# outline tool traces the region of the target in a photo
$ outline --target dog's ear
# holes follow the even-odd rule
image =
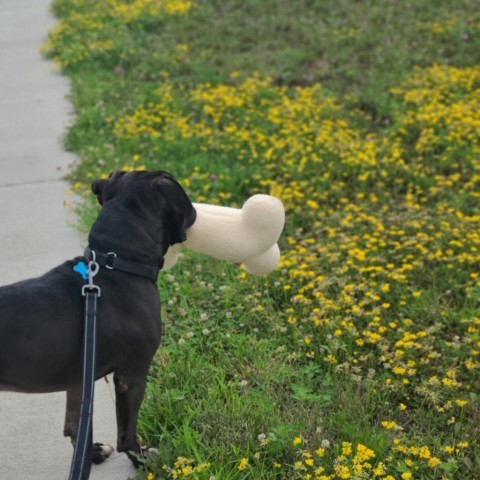
[[[174,177],[168,174],[164,173],[153,181],[155,189],[161,193],[165,198],[171,210],[171,214],[167,220],[170,232],[170,244],[180,243],[186,240],[186,230],[192,226],[196,218],[196,211],[189,199],[186,193]]]
[[[127,172],[114,169],[109,175],[107,179],[102,179],[94,180],[91,184],[91,190],[97,197],[99,204],[103,206],[103,205],[106,200],[105,187],[111,183],[114,184]],[[110,198],[115,194],[115,189],[110,188],[107,197]]]
[[[99,204],[103,206],[103,203],[102,194],[105,187],[109,181],[108,179],[97,179],[99,180],[94,180],[91,184],[91,190],[96,196],[99,203]]]

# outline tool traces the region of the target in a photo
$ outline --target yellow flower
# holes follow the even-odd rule
[[[348,442],[342,442],[342,454],[343,456],[347,456],[351,454],[352,452],[352,444]]]
[[[318,448],[315,452],[319,457],[323,457],[325,453],[325,449],[323,448]]]
[[[303,441],[301,437],[295,437],[293,441],[293,445],[298,445],[302,443]]]
[[[385,475],[385,469],[384,464],[383,462],[379,462],[377,466],[374,468],[373,472],[375,476]]]
[[[343,465],[338,465],[340,464],[334,466],[334,468],[336,473],[339,478],[345,480],[350,478],[350,471],[348,467]]]
[[[246,458],[242,458],[239,463],[238,467],[237,467],[239,471],[243,471],[244,470],[248,467],[249,463],[248,459]]]
[[[429,467],[434,468],[438,466],[441,462],[439,458],[435,457],[433,457],[429,459],[428,464]]]
[[[182,467],[181,471],[183,476],[186,477],[190,476],[193,472],[193,468],[189,465]]]
[[[198,473],[202,473],[202,471],[210,466],[210,464],[205,463],[201,463],[203,464],[199,464],[196,468],[196,470]]]
[[[382,427],[383,427],[388,430],[396,429],[397,430],[402,430],[402,427],[397,424],[393,421],[382,421],[381,423]]]

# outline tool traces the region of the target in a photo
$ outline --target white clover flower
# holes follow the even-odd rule
[[[260,444],[261,445],[263,446],[269,443],[269,442],[266,435],[263,433],[262,433],[257,436],[259,437],[257,437]]]

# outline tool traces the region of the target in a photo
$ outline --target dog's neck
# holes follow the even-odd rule
[[[158,239],[162,239],[161,228],[157,221],[153,223],[132,215],[122,209],[108,210],[104,208],[93,225],[88,238],[89,245],[92,250],[104,253],[114,252],[118,257],[131,261],[163,267],[163,256],[168,248]]]

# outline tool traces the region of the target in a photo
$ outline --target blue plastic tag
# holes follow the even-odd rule
[[[83,262],[78,262],[75,266],[74,264],[73,270],[81,275],[83,279],[88,280],[88,266]]]

